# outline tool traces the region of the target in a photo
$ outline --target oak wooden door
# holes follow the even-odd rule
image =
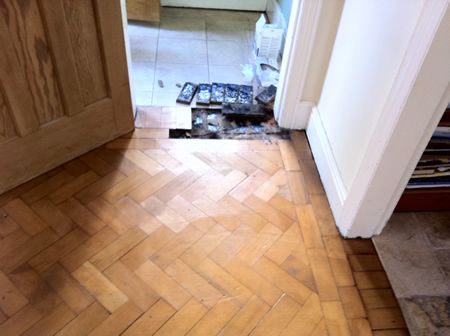
[[[0,0],[0,193],[53,168],[116,137],[133,129],[133,120],[122,21],[120,0]]]

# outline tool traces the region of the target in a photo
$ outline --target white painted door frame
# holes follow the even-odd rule
[[[292,3],[291,13],[288,26],[277,94],[274,107],[275,116],[280,126],[292,129],[305,129],[307,125],[312,109],[318,102],[327,70],[344,4],[344,0],[297,0]],[[269,0],[273,7],[277,7],[276,0]]]
[[[274,108],[275,117],[280,126],[291,129],[305,129],[313,106],[318,102],[305,101],[301,98],[303,97],[311,61],[312,53],[314,46],[316,33],[319,25],[319,20],[323,4],[323,0],[302,0],[298,1],[293,1],[287,33],[282,65],[280,71],[280,78]]]
[[[381,232],[391,215],[418,161],[450,100],[450,65],[448,61],[450,57],[450,12],[448,0],[434,0],[425,3],[413,36],[410,41],[387,101],[383,109],[356,177],[353,183],[348,189],[344,188],[326,133],[322,125],[318,110],[314,108],[307,127],[308,139],[338,227],[345,237],[370,237]]]
[[[334,215],[336,223],[343,235],[349,237],[369,237],[380,232],[390,217],[420,157],[450,100],[449,78],[450,40],[449,0],[438,0],[425,2],[421,16],[404,58],[388,100],[380,118],[355,181],[349,189],[345,188],[331,150],[326,133],[316,109],[317,101],[304,100],[305,90],[316,44],[316,38],[324,5],[324,0],[304,0],[294,2],[287,34],[287,41],[280,77],[280,82],[275,104],[275,116],[281,126],[293,129],[306,129],[314,157]]]

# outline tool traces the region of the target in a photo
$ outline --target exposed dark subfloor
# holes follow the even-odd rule
[[[273,116],[269,114],[264,118],[231,118],[227,117],[222,114],[222,109],[198,108],[192,108],[192,129],[188,130],[170,130],[169,134],[170,138],[185,138],[208,139],[250,139],[260,140],[283,139],[289,139],[289,130],[279,127]]]

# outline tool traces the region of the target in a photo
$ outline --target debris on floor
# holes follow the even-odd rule
[[[279,78],[279,74],[280,74],[278,62],[276,60],[257,57],[256,60],[256,77],[261,87],[278,86]]]
[[[196,84],[190,82],[186,82],[183,86],[176,100],[178,103],[189,104],[191,103],[194,97],[198,87]]]
[[[225,84],[219,83],[212,83],[212,88],[211,97],[211,101],[210,99],[211,104],[222,104],[224,99],[225,89]]]
[[[225,88],[224,101],[222,102],[227,103],[233,103],[237,102],[239,91],[239,85],[235,84],[226,84]]]
[[[272,103],[275,99],[277,88],[273,85],[263,89],[255,98],[257,101],[263,104],[267,104]]]
[[[164,82],[162,80],[158,80],[158,84],[160,88],[164,88]]]
[[[257,56],[271,58],[276,59],[280,52],[282,45],[283,33],[283,29],[279,27],[275,24],[269,24],[265,15],[261,15],[260,19],[256,22],[255,29],[256,30],[255,37],[256,52]]]
[[[252,104],[253,102],[253,87],[248,85],[241,85],[239,88],[239,92],[237,102],[241,104]]]
[[[254,78],[255,73],[253,64],[241,64],[241,72],[246,82],[252,82]]]
[[[209,84],[200,83],[199,85],[197,97],[197,104],[205,105],[209,105],[211,100],[211,85]]]
[[[273,117],[271,110],[260,104],[224,104],[223,108],[192,108],[192,129],[188,130],[170,130],[169,134],[171,138],[224,139],[253,139],[258,140],[289,139],[289,130],[279,127]]]
[[[226,117],[233,119],[245,119],[253,121],[266,121],[270,112],[266,106],[259,104],[244,104],[238,103],[236,104],[224,104],[222,108],[222,114]]]
[[[274,25],[268,24],[263,16],[256,25],[253,56],[254,63],[241,65],[241,72],[245,79],[245,83],[252,83],[252,85],[247,85],[232,83],[197,83],[187,82],[182,86],[177,84],[181,89],[176,102],[190,105],[195,96],[195,105],[192,109],[192,128],[188,130],[176,129],[170,129],[170,138],[236,139],[264,139],[264,140],[289,138],[289,131],[278,126],[273,115],[273,106],[278,86],[280,70],[280,53],[282,42],[282,29]]]

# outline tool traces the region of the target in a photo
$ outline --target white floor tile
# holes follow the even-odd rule
[[[207,40],[233,40],[238,42],[245,40],[246,36],[246,32],[250,26],[247,21],[224,20],[220,19],[207,19]]]
[[[127,29],[129,37],[130,36],[141,36],[154,37],[154,38],[158,37],[159,27],[159,23],[145,23],[134,21],[130,21],[129,20]]]
[[[252,45],[254,37],[254,24],[261,14],[253,12],[240,12],[216,10],[171,8],[163,7],[161,24],[147,24],[130,21],[128,27],[132,58],[132,79],[135,92],[135,101],[137,105],[182,106],[186,105],[175,103],[180,90],[177,84],[182,85],[186,82],[203,83],[219,82],[251,85],[252,81],[247,80],[241,71],[241,64],[254,64],[254,58],[252,54]],[[164,83],[162,89],[158,84],[158,79]],[[196,105],[194,97],[192,106]]]
[[[139,91],[153,91],[154,74],[155,64],[153,63],[140,62],[132,63],[132,76],[131,80],[133,81],[133,86],[134,90]]]
[[[162,63],[192,64],[207,64],[207,60],[206,41],[202,40],[169,39],[160,38],[158,43],[157,62]]]
[[[179,92],[180,88],[175,85],[178,83],[182,85],[186,82],[203,83],[209,83],[208,67],[205,63],[200,65],[194,64],[180,64],[160,63],[156,63],[155,80],[155,86],[154,91],[159,93],[172,92]],[[162,80],[165,86],[161,89],[157,83],[158,80]]]
[[[158,41],[156,37],[140,36],[136,36],[132,35],[130,38],[130,46],[132,62],[155,62],[157,46]]]
[[[160,38],[179,39],[199,39],[203,40],[206,39],[206,24],[204,18],[162,18],[160,26],[160,30],[159,34]]]
[[[152,105],[157,106],[188,106],[185,104],[180,104],[176,102],[177,97],[179,92],[165,92],[164,93],[160,92],[154,92],[152,101]]]
[[[208,60],[210,65],[238,65],[248,63],[247,50],[247,43],[243,42],[229,41],[208,41]]]
[[[135,104],[141,106],[148,106],[152,105],[152,95],[153,95],[152,91],[146,91],[138,90],[134,90],[134,92]]]
[[[242,69],[240,65],[210,65],[210,78],[211,82],[213,82],[239,84],[251,85],[253,81],[248,81],[242,73]]]

